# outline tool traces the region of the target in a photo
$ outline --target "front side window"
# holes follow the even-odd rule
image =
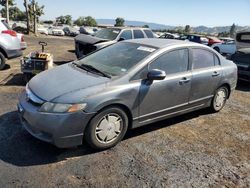
[[[120,42],[100,50],[82,59],[81,59],[77,62],[76,63],[80,65],[84,64],[86,65],[90,65],[95,68],[103,72],[112,76],[120,76],[125,74],[133,67],[137,65],[140,61],[148,56],[156,50],[156,48],[149,47],[134,43],[126,42]]]
[[[162,70],[166,72],[166,74],[172,74],[182,72],[184,72],[188,70],[188,49],[182,49],[178,50],[175,50],[167,53],[163,55],[150,64],[150,70],[155,69],[157,69]]]
[[[134,33],[134,38],[136,39],[140,38],[144,38],[144,35],[142,31],[140,30],[135,30],[133,31]]]
[[[131,39],[132,39],[132,31],[130,30],[125,30],[125,32],[124,30],[120,36],[120,38],[122,38],[126,40]]]
[[[214,60],[214,55],[213,53],[203,49],[192,49],[193,59],[193,69],[198,69],[212,67],[215,65]]]

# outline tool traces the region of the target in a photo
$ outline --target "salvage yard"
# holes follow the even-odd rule
[[[223,110],[213,115],[206,110],[198,111],[129,131],[122,142],[115,147],[105,151],[97,152],[85,145],[76,148],[60,149],[35,139],[22,128],[17,113],[16,106],[20,92],[24,89],[25,83],[20,72],[19,58],[8,61],[5,70],[0,71],[0,187],[66,187],[70,186],[79,187],[85,186],[104,187],[119,187],[123,186],[130,187],[250,187],[250,84],[240,82]],[[60,65],[75,59],[73,39],[64,37],[29,37],[24,38],[29,46],[24,52],[25,55],[34,50],[40,50],[39,41],[44,41],[49,44],[45,49],[53,54],[55,63]]]

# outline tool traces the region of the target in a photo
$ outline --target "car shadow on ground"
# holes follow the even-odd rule
[[[2,84],[1,82],[1,84],[5,86],[25,86],[26,84],[25,78],[24,78],[23,74],[19,73],[15,74],[10,74],[9,77],[6,78],[6,82]]]
[[[6,70],[7,70],[11,68],[9,64],[5,64],[4,68],[1,70],[0,71],[0,72]]]
[[[238,81],[237,85],[236,90],[245,91],[249,92],[250,90],[250,82],[242,81]]]
[[[13,111],[0,116],[0,160],[16,166],[29,166],[47,164],[63,161],[69,158],[91,154],[98,152],[98,151],[92,149],[85,143],[81,146],[73,148],[65,149],[60,149],[52,145],[38,140],[25,131],[20,122],[17,111]],[[208,110],[201,110],[196,112],[191,113],[152,124],[131,130],[129,130],[124,139],[126,140],[140,135],[160,129],[168,127],[176,124],[208,113]]]

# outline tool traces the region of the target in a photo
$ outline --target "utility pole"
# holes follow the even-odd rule
[[[30,28],[30,24],[29,13],[29,9],[27,0],[24,0],[24,5],[26,12],[27,26],[27,34],[29,34]]]
[[[6,21],[9,25],[9,0],[6,0]]]

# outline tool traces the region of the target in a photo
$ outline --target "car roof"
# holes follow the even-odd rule
[[[126,27],[125,26],[123,27],[106,27],[109,29],[122,29],[120,30],[127,29],[139,29],[148,30],[152,30],[150,28],[138,27],[128,27],[130,26]]]
[[[137,39],[122,41],[124,42],[128,42],[135,43],[139,44],[153,47],[158,48],[163,48],[175,45],[181,45],[192,46],[205,47],[207,46],[196,43],[187,41],[171,39],[152,38],[151,38],[146,38],[142,39]]]

